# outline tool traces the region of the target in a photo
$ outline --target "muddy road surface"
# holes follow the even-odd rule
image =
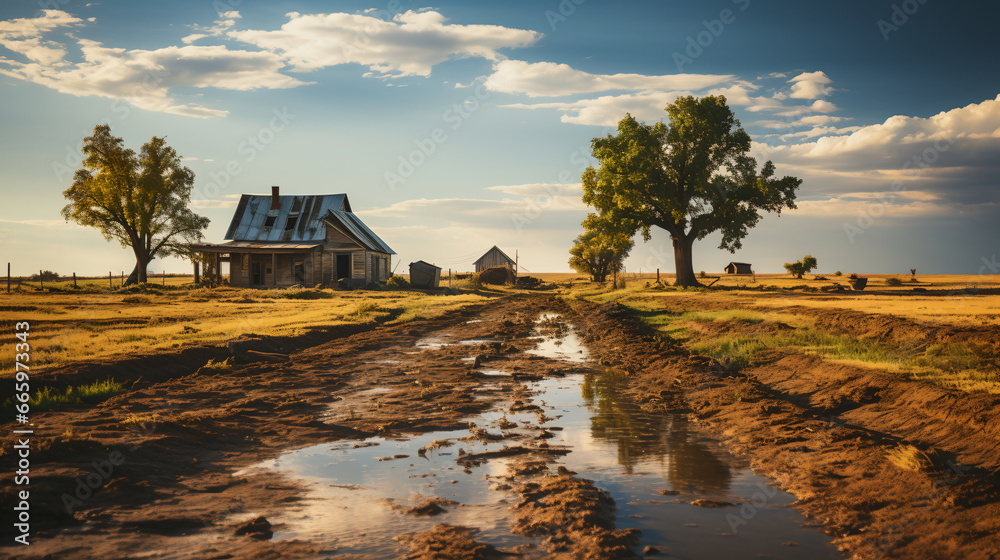
[[[910,421],[890,422],[893,403],[867,417],[855,406],[817,408],[804,393],[807,384],[826,391],[819,364],[788,363],[808,374],[791,380],[776,367],[738,374],[658,340],[622,309],[544,296],[509,296],[433,319],[372,328],[291,353],[252,343],[234,345],[237,363],[232,368],[205,368],[153,382],[93,407],[36,414],[31,473],[31,546],[12,545],[8,527],[0,553],[15,558],[627,558],[631,557],[708,558],[995,558],[997,514],[988,432],[971,428],[963,441],[978,460],[952,452],[953,477],[932,470],[902,471],[885,462],[885,445],[911,440],[921,427]],[[2,506],[9,512],[17,502],[6,473]]]

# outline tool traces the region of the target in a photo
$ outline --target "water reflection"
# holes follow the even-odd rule
[[[732,477],[729,466],[706,445],[695,439],[685,417],[678,414],[653,414],[645,412],[623,392],[627,383],[623,373],[615,370],[609,370],[602,374],[586,374],[581,385],[583,399],[591,413],[591,435],[596,440],[616,446],[618,462],[630,476],[640,463],[655,462],[661,466],[673,489],[688,493],[702,493],[721,494],[728,492]]]

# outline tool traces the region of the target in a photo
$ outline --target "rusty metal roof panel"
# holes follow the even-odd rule
[[[325,240],[325,228],[321,219],[330,211],[350,211],[350,205],[346,194],[312,195],[293,196],[283,195],[277,197],[280,207],[276,210],[272,210],[272,195],[250,195],[244,194],[239,202],[225,239],[239,241],[282,242],[316,242]]]
[[[339,225],[343,232],[357,241],[368,250],[390,254],[396,254],[391,248],[359,219],[356,215],[349,211],[335,210],[329,210],[326,215],[326,219],[335,226]]]

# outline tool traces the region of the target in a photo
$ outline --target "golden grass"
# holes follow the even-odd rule
[[[157,294],[28,292],[0,293],[0,308],[11,321],[30,321],[31,366],[34,371],[80,360],[94,360],[175,348],[192,344],[217,344],[244,334],[279,336],[298,336],[315,327],[369,322],[382,319],[395,323],[420,318],[431,318],[460,307],[485,301],[485,296],[470,294],[451,296],[430,295],[418,292],[340,291],[322,290],[322,299],[290,299],[288,290],[254,290],[227,288],[167,289]],[[0,355],[0,366],[10,373],[13,369],[13,352]]]
[[[820,307],[832,310],[851,309],[868,313],[887,313],[914,318],[935,324],[973,325],[996,324],[995,306],[1000,304],[1000,296],[939,295],[934,297],[907,295],[894,296],[869,294],[847,295],[821,295],[808,292],[772,292],[701,289],[681,290],[648,288],[636,281],[620,291],[593,285],[579,285],[567,290],[568,295],[602,303],[615,302],[626,306],[663,335],[682,342],[689,351],[714,357],[732,367],[740,368],[756,364],[767,349],[789,348],[823,357],[826,361],[853,365],[969,391],[1000,392],[1000,373],[996,367],[998,351],[987,344],[973,341],[932,345],[915,351],[898,348],[888,341],[882,342],[826,331],[817,327],[816,317],[802,312],[802,307]],[[731,327],[712,325],[717,321],[747,325],[731,333]],[[720,303],[732,302],[731,309],[717,310]],[[706,310],[696,310],[701,299],[706,302]],[[670,302],[681,296],[685,301]]]
[[[925,452],[912,445],[904,444],[899,445],[899,446],[886,450],[886,456],[889,462],[898,468],[909,471],[929,473],[936,470],[936,456]]]

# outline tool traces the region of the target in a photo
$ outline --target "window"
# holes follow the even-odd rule
[[[297,222],[298,217],[298,213],[290,213],[286,221],[285,227],[285,231],[293,230]]]
[[[276,217],[277,216],[269,216],[271,215],[267,216],[264,223],[264,227],[267,228],[271,228],[274,224]]]

